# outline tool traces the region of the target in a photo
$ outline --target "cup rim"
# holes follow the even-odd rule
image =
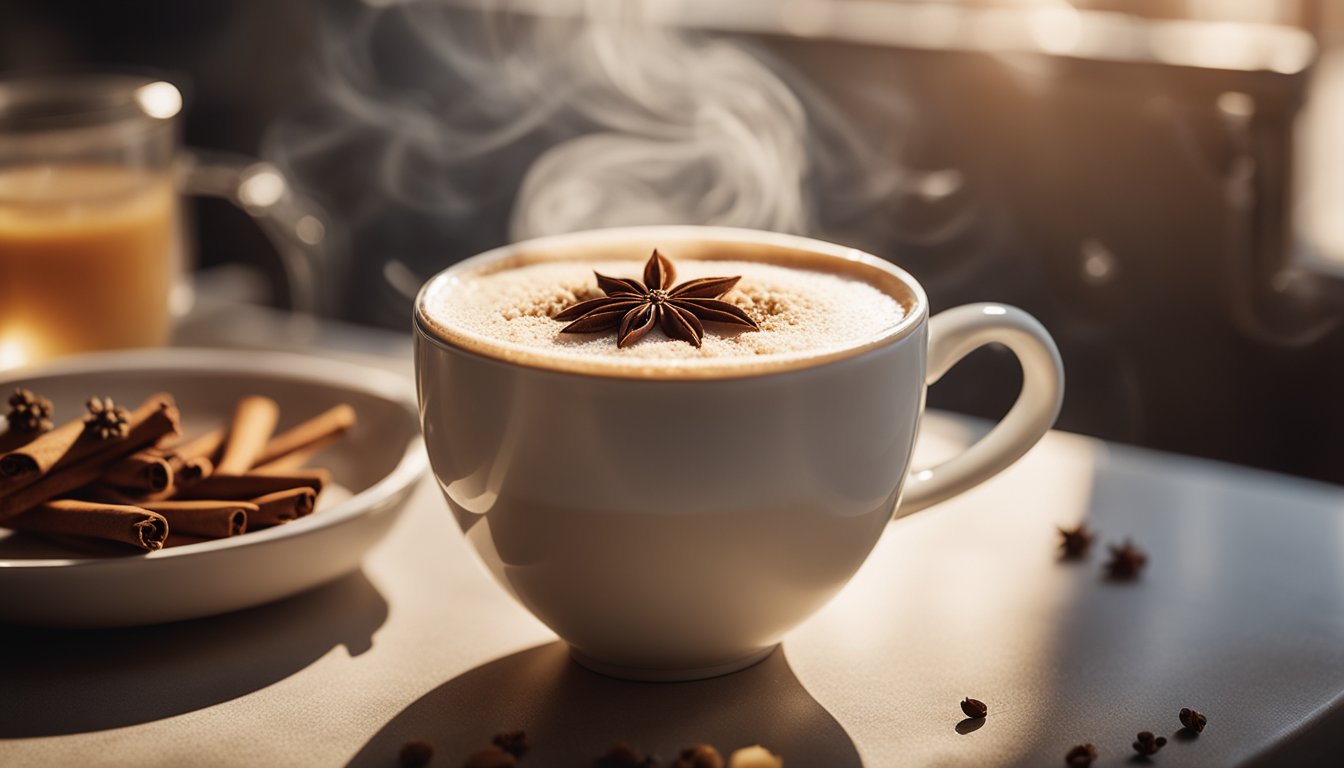
[[[587,230],[533,238],[503,245],[462,260],[430,277],[419,290],[414,303],[414,328],[419,336],[436,346],[496,362],[545,372],[570,374],[588,378],[657,381],[742,379],[815,368],[837,361],[849,359],[905,339],[925,322],[929,313],[927,297],[921,285],[909,273],[886,260],[858,249],[804,236],[733,227],[692,225],[646,225]],[[858,343],[766,356],[750,366],[726,357],[722,365],[708,363],[676,367],[659,367],[656,375],[650,376],[642,367],[626,365],[594,365],[591,361],[548,355],[523,346],[481,337],[475,347],[450,338],[427,318],[426,303],[428,297],[457,275],[526,250],[562,249],[584,242],[610,243],[633,239],[657,239],[669,241],[704,240],[732,243],[749,243],[791,249],[835,258],[879,271],[899,282],[910,293],[910,304],[901,320],[877,334]],[[476,335],[459,331],[465,337],[472,338]]]

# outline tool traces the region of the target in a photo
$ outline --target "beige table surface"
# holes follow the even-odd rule
[[[891,526],[866,564],[835,601],[787,637],[782,650],[749,671],[695,684],[635,684],[603,678],[572,665],[552,634],[507,597],[468,550],[432,481],[424,481],[388,538],[373,550],[362,571],[305,595],[240,613],[166,626],[114,631],[56,632],[0,625],[0,766],[128,765],[143,766],[392,766],[405,740],[426,739],[438,748],[434,766],[453,766],[498,730],[526,728],[536,745],[523,766],[581,766],[618,738],[670,758],[681,745],[706,740],[726,750],[759,741],[781,753],[789,766],[1060,765],[1069,745],[1091,740],[1103,754],[1096,766],[1128,764],[1135,731],[1150,730],[1174,738],[1153,763],[1169,766],[1279,764],[1312,756],[1336,765],[1344,739],[1344,489],[1117,446],[1054,432],[1016,466],[970,493]],[[1103,551],[1078,564],[1057,562],[1055,526],[1087,518],[1110,542],[1129,535],[1151,553],[1151,566],[1138,584],[1113,584],[1100,579]],[[919,448],[924,460],[955,451],[979,427],[974,421],[932,413]],[[1199,739],[1175,738],[1182,705],[1202,709],[1211,723]],[[967,694],[987,701],[991,715],[980,723],[964,722],[957,702]],[[407,359],[394,356],[382,365],[405,371]]]

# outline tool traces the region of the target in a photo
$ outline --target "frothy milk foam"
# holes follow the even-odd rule
[[[670,242],[657,247],[676,267],[676,282],[711,276],[742,276],[734,289],[719,298],[739,306],[760,325],[760,331],[706,321],[702,348],[665,336],[658,327],[633,345],[618,349],[614,331],[594,334],[561,334],[564,324],[552,317],[575,302],[602,296],[593,272],[639,280],[651,249],[636,245],[538,254],[525,253],[437,282],[422,298],[420,316],[439,336],[476,352],[521,362],[580,371],[675,375],[710,369],[725,374],[748,372],[763,365],[861,346],[902,323],[914,301],[907,287],[879,270],[793,249],[767,248],[751,244]]]

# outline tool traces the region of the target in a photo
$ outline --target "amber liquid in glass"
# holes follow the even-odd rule
[[[179,237],[176,193],[168,174],[113,166],[39,165],[0,169],[0,369],[88,350],[160,345],[167,341],[170,330],[169,300],[179,265]]]

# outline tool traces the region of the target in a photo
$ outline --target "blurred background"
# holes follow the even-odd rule
[[[1344,157],[1344,4],[1321,0],[926,0],[611,0],[290,0],[81,2],[0,0],[0,77],[109,70],[165,78],[183,92],[183,141],[193,147],[262,158],[274,166],[319,221],[304,236],[303,269],[287,269],[248,216],[219,199],[192,202],[189,234],[198,273],[247,274],[248,299],[286,310],[299,295],[320,315],[369,326],[408,330],[412,296],[425,277],[460,259],[515,238],[600,226],[667,222],[724,224],[803,233],[863,248],[903,265],[925,284],[936,310],[977,299],[1012,302],[1037,315],[1059,342],[1070,380],[1059,428],[1136,444],[1344,483]],[[988,417],[1004,413],[1016,392],[1016,365],[1004,351],[978,351],[929,393],[931,406]]]

